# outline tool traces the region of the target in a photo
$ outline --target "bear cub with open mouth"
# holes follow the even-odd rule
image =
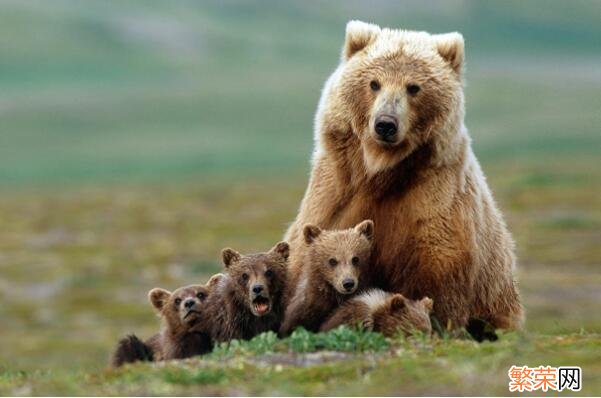
[[[287,295],[287,306],[283,324],[280,330],[280,335],[285,336],[289,334],[296,328],[301,326],[310,331],[317,332],[321,324],[331,312],[363,286],[362,276],[369,264],[372,248],[374,225],[371,220],[364,220],[353,228],[342,230],[323,230],[314,225],[308,224],[303,227],[304,244],[298,256],[299,262],[291,265],[290,274],[291,289]]]
[[[225,268],[224,276],[220,277],[215,289],[215,293],[208,303],[208,310],[212,315],[211,337],[218,342],[226,342],[232,339],[249,339],[263,332],[270,331],[278,332],[284,312],[282,299],[287,280],[287,262],[289,254],[289,247],[287,242],[279,242],[269,252],[243,255],[232,249],[228,248],[222,251],[222,258]]]
[[[144,342],[134,335],[130,335],[120,340],[112,359],[112,366],[117,367],[127,363],[139,361],[154,361],[185,358],[206,353],[212,350],[213,346],[210,336],[210,314],[207,310],[206,304],[214,286],[221,277],[220,273],[212,277],[206,285],[194,285],[178,288],[173,292],[160,288],[153,288],[148,295],[150,302],[159,313],[162,319],[162,326],[159,332]]]

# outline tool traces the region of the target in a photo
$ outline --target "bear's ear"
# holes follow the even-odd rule
[[[303,235],[306,243],[309,244],[313,243],[318,236],[322,233],[322,230],[317,226],[310,224],[306,224],[303,229]]]
[[[358,232],[363,235],[370,241],[373,239],[374,228],[374,224],[372,220],[365,220],[360,223],[356,225],[354,229]]]
[[[433,300],[430,298],[426,296],[427,297],[422,298],[421,301],[424,306],[428,312],[428,313],[432,312],[433,308]]]
[[[149,300],[156,309],[160,311],[164,307],[171,295],[170,291],[160,288],[155,288],[150,290],[148,294]]]
[[[402,310],[406,305],[406,299],[403,295],[399,294],[394,294],[392,298],[391,297],[390,307],[392,312],[396,312]]]
[[[216,286],[222,279],[226,277],[227,276],[221,273],[217,273],[210,278],[207,283],[207,287],[212,288]]]
[[[241,257],[240,253],[230,248],[226,248],[222,250],[222,261],[226,268],[227,268],[234,263],[240,261]]]
[[[456,31],[452,33],[434,35],[436,48],[441,57],[448,62],[452,69],[458,74],[460,74],[464,59],[464,40],[462,35]]]
[[[288,243],[284,241],[278,243],[269,251],[281,257],[285,260],[287,260],[289,256],[289,254],[290,248]]]
[[[380,31],[379,26],[356,20],[352,20],[347,23],[346,27],[345,42],[343,50],[343,59],[346,60],[350,59],[353,55],[364,48],[376,38]]]

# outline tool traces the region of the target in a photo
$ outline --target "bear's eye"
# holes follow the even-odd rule
[[[201,292],[200,292],[197,294],[197,298],[200,300],[204,300],[206,296],[205,293]]]
[[[409,84],[408,86],[407,84],[407,93],[411,95],[415,95],[416,94],[420,91],[420,87],[417,85],[413,84]]]
[[[330,266],[336,266],[338,263],[337,259],[333,258],[330,258],[329,261]]]
[[[360,260],[359,257],[355,256],[351,259],[352,264],[356,266],[359,265]]]
[[[182,300],[180,298],[176,298],[174,302],[176,306],[180,306],[178,305],[180,304]]]
[[[249,279],[249,275],[247,273],[243,273],[242,276],[242,280],[247,281]]]
[[[268,278],[272,278],[274,276],[274,272],[271,270],[267,270],[264,275]]]
[[[377,91],[380,90],[381,87],[379,82],[375,80],[372,80],[370,83],[370,87],[373,91]]]

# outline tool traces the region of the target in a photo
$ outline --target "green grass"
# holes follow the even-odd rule
[[[8,394],[368,394],[507,394],[506,370],[512,364],[580,365],[584,368],[584,395],[600,394],[598,352],[601,317],[598,308],[601,279],[601,134],[599,51],[601,3],[589,1],[501,2],[483,1],[445,2],[434,8],[421,2],[311,2],[273,1],[258,7],[247,3],[213,2],[106,1],[0,2],[0,394]],[[227,245],[246,252],[268,249],[276,242],[295,215],[308,178],[313,116],[321,86],[338,61],[345,23],[350,18],[434,32],[461,31],[466,39],[466,119],[475,150],[516,241],[518,257],[517,277],[527,313],[526,332],[503,335],[499,342],[479,345],[464,339],[385,340],[381,336],[341,331],[319,336],[300,331],[283,341],[270,334],[220,347],[208,357],[179,363],[138,365],[115,371],[104,369],[117,338],[132,331],[144,338],[157,331],[158,321],[144,295],[154,286],[169,288],[204,280],[221,269],[218,252]]]
[[[18,372],[0,369],[0,394],[6,394],[141,395],[171,394],[186,395],[240,394],[245,395],[335,395],[475,394],[480,393],[506,395],[508,382],[507,371],[511,365],[527,364],[533,367],[541,364],[555,366],[578,363],[583,369],[583,393],[593,394],[601,389],[601,381],[598,376],[601,365],[596,354],[601,347],[601,335],[584,332],[562,336],[504,333],[498,342],[477,343],[467,339],[441,339],[436,337],[400,338],[387,340],[375,333],[355,332],[343,329],[323,334],[302,333],[280,341],[273,335],[261,335],[248,342],[232,342],[229,348],[222,347],[212,354],[187,360],[153,364],[139,364],[129,365],[117,370],[107,369],[92,373],[80,371],[69,372],[59,369],[42,372]],[[368,347],[361,342],[371,341]]]
[[[263,333],[249,341],[242,341],[236,340],[226,343],[222,343],[213,350],[212,356],[221,357],[228,357],[242,355],[261,355],[272,351],[274,347],[299,353],[314,352],[320,350],[326,350],[350,352],[358,352],[381,351],[389,347],[389,343],[380,333],[368,332],[357,333],[345,327],[341,327],[331,332],[316,334],[309,332],[302,328],[297,329],[287,339],[279,340],[274,332]]]

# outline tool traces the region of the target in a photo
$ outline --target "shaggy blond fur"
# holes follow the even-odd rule
[[[364,219],[372,219],[376,225],[370,277],[377,286],[413,299],[429,296],[434,299],[434,314],[445,325],[464,326],[471,317],[482,319],[502,328],[515,328],[521,324],[523,313],[513,275],[514,245],[471,148],[470,139],[464,124],[464,104],[461,72],[464,53],[463,37],[457,33],[434,35],[422,32],[385,29],[358,21],[348,23],[340,65],[326,82],[316,115],[315,144],[311,177],[297,217],[286,233],[286,240],[291,243],[291,268],[302,267],[303,248],[302,227],[308,222],[323,228],[347,228]],[[383,143],[374,130],[376,119],[382,115],[390,115],[398,121],[398,133]]]
[[[342,325],[380,332],[388,337],[392,337],[401,332],[407,337],[418,331],[426,334],[431,334],[432,329],[430,319],[433,303],[431,299],[427,297],[417,300],[409,300],[400,294],[394,294],[378,289],[372,289],[350,299],[337,308],[320,327],[320,331],[328,331]]]
[[[336,307],[350,297],[363,286],[362,275],[367,272],[371,251],[374,226],[372,220],[365,220],[352,228],[341,230],[323,230],[313,225],[306,225],[303,230],[304,242],[303,251],[303,267],[296,267],[293,272],[289,272],[290,286],[285,297],[286,309],[280,332],[284,336],[289,334],[296,328],[301,326],[308,330],[317,332],[321,324]]]

